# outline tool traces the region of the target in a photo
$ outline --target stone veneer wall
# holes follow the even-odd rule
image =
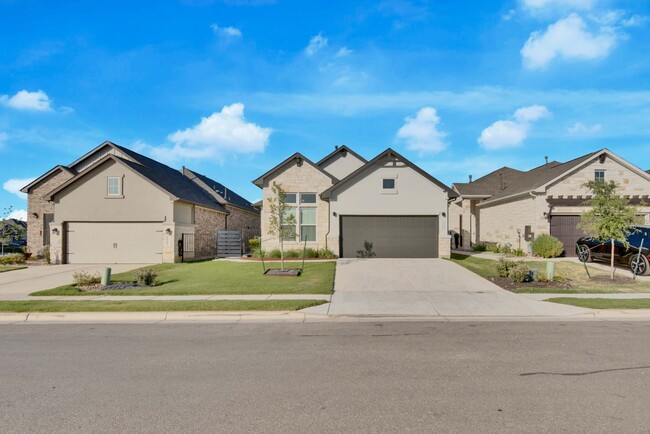
[[[263,204],[261,216],[261,235],[263,248],[268,251],[279,247],[277,236],[273,236],[268,233],[269,225],[269,212],[268,199],[273,195],[271,186],[273,181],[279,183],[287,193],[317,193],[316,214],[316,242],[307,242],[307,247],[317,249],[327,247],[326,239],[329,228],[329,208],[328,203],[320,198],[320,194],[332,185],[332,179],[304,161],[301,167],[294,161],[283,170],[276,174],[275,178],[266,180],[263,189]],[[297,241],[284,241],[284,249],[300,249],[303,245]]]
[[[54,203],[47,201],[44,196],[71,178],[73,175],[60,169],[56,174],[52,175],[32,189],[28,196],[27,225],[27,244],[34,256],[42,257],[44,245],[43,242],[43,216],[47,213],[54,214]],[[35,212],[39,217],[32,216]]]
[[[216,234],[217,230],[226,228],[226,214],[210,209],[196,206],[195,211],[195,258],[201,258],[216,257]],[[230,215],[227,219],[230,220]]]
[[[479,207],[480,211],[480,242],[488,242],[502,244],[509,243],[515,249],[519,247],[519,240],[517,229],[521,230],[521,249],[527,250],[527,245],[524,236],[525,226],[529,225],[536,236],[542,233],[549,233],[549,225],[542,213],[548,209],[544,195],[535,197],[524,196],[517,200],[496,204],[492,206]]]

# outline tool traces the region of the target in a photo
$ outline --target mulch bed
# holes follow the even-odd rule
[[[512,291],[513,289],[526,288],[546,288],[569,289],[573,288],[569,282],[538,282],[538,281],[519,283],[521,282],[514,282],[511,278],[507,277],[493,277],[488,279],[498,286],[504,289]]]
[[[124,283],[112,283],[106,286],[102,286],[101,284],[95,284],[86,286],[76,287],[83,292],[94,291],[108,291],[115,290],[136,289],[141,287],[135,283],[129,282]]]

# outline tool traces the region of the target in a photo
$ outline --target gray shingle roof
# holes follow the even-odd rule
[[[227,212],[214,198],[179,171],[124,147],[112,144],[138,163],[117,157],[125,164],[141,175],[148,179],[179,199],[225,212]]]
[[[225,199],[228,203],[242,208],[257,212],[258,210],[253,206],[251,202],[247,200],[222,184],[206,176],[193,171],[191,172],[204,183],[215,191],[219,195]]]
[[[482,177],[471,183],[457,183],[453,184],[461,195],[485,195],[490,197],[484,200],[487,202],[514,195],[534,190],[538,188],[594,157],[602,151],[597,151],[569,161],[564,163],[553,161],[524,172],[507,167],[503,167]],[[503,184],[500,182],[503,178]]]

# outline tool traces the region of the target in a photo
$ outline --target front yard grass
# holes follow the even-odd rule
[[[305,263],[303,275],[296,277],[264,276],[261,262],[237,262],[224,260],[189,263],[167,264],[160,264],[148,267],[156,271],[160,285],[152,287],[140,287],[122,290],[97,291],[82,291],[72,285],[68,285],[32,293],[31,295],[42,296],[86,295],[90,296],[105,295],[197,295],[268,294],[331,294],[333,289],[335,268],[335,262],[317,262]],[[111,282],[131,282],[133,271],[112,276]],[[288,268],[299,268],[301,263],[285,263]],[[279,268],[280,264],[274,263],[270,267]]]
[[[555,273],[565,277],[565,283],[570,287],[566,288],[558,288],[551,285],[544,287],[527,286],[521,283],[521,287],[507,288],[513,292],[518,293],[621,293],[650,292],[650,282],[619,277],[613,283],[609,278],[609,273],[589,266],[590,279],[587,275],[583,265],[567,261],[555,261]],[[498,275],[494,267],[495,260],[480,258],[452,253],[450,260],[489,280],[497,279]],[[531,270],[545,271],[547,261],[525,261]],[[515,262],[518,258],[512,258]]]
[[[63,300],[47,301],[36,300],[20,301],[0,301],[0,312],[141,312],[164,311],[294,311],[326,303],[322,300],[306,300],[267,300],[261,301],[255,300],[177,301],[160,301],[156,300],[148,301],[70,301]]]
[[[27,266],[0,266],[0,273],[6,272],[23,269],[27,268]]]
[[[594,309],[650,309],[650,298],[646,299],[615,299],[593,298],[583,298],[561,297],[544,300],[546,301],[575,306]]]

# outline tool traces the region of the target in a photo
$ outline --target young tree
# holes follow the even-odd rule
[[[273,196],[268,198],[269,206],[269,234],[278,236],[281,255],[281,268],[284,272],[284,257],[283,242],[288,239],[296,239],[296,224],[295,209],[289,206],[286,202],[286,193],[280,184],[273,182],[272,187]]]
[[[593,208],[589,211],[584,212],[581,217],[581,221],[578,226],[590,236],[603,242],[609,241],[611,245],[611,279],[614,279],[614,264],[615,242],[620,242],[629,248],[628,236],[634,232],[633,225],[643,223],[638,216],[636,208],[629,205],[629,200],[618,195],[619,185],[614,181],[605,182],[592,180],[582,185],[594,193],[591,199],[585,203]]]

